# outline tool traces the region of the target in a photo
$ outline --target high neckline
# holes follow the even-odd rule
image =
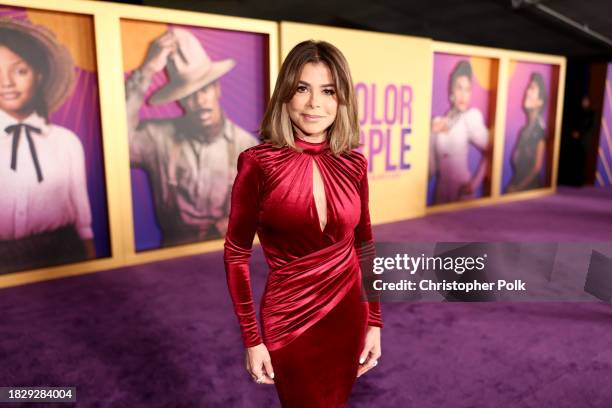
[[[35,112],[32,112],[29,116],[22,120],[18,120],[7,113],[0,108],[0,135],[5,132],[5,128],[11,125],[20,124],[25,124],[39,128],[44,131],[39,135],[43,136],[46,135],[46,127],[47,125],[44,118],[39,115]],[[7,136],[12,136],[12,134],[6,133]]]
[[[303,152],[309,154],[320,154],[325,152],[329,150],[329,144],[327,139],[321,142],[312,142],[306,141],[297,137],[294,137],[294,141],[297,148]]]

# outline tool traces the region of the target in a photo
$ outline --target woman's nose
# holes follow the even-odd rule
[[[320,103],[317,95],[315,94],[317,93],[312,92],[310,95],[309,104],[312,108],[316,108],[320,106]]]
[[[14,82],[12,79],[11,75],[4,74],[0,73],[0,87],[1,87],[5,88],[14,86]]]

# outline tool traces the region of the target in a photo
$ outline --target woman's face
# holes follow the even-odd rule
[[[470,104],[471,96],[471,80],[466,76],[460,76],[456,78],[452,88],[451,96],[451,100],[454,108],[460,111],[465,111],[469,108]]]
[[[307,136],[325,136],[328,128],[332,125],[336,117],[338,104],[335,86],[330,69],[325,63],[307,63],[303,68],[300,77],[297,89],[291,100],[287,103],[287,107],[290,118],[297,131]]]
[[[533,81],[531,81],[527,89],[525,94],[524,105],[524,109],[527,111],[531,111],[535,109],[540,109],[543,105],[543,100],[541,99],[538,85]]]
[[[19,56],[4,46],[0,46],[0,109],[10,114],[22,114],[30,108],[30,102],[33,98],[36,86],[37,76],[32,67]]]

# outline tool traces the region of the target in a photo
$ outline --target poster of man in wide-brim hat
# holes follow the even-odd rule
[[[147,172],[152,191],[157,222],[162,234],[162,246],[166,246],[224,237],[228,219],[231,188],[235,175],[238,155],[247,148],[257,144],[257,139],[228,118],[221,106],[221,85],[218,79],[233,69],[237,62],[232,58],[212,60],[198,38],[188,28],[172,27],[150,42],[144,61],[126,80],[126,92],[131,166],[143,168]],[[181,117],[141,120],[138,113],[145,102],[145,96],[155,74],[164,70],[168,81],[147,99],[148,105],[160,105],[172,102],[179,103],[183,113]]]

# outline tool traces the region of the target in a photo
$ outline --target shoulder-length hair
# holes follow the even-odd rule
[[[336,118],[328,130],[327,135],[331,151],[335,154],[347,152],[359,146],[359,127],[356,98],[353,87],[353,83],[347,62],[340,50],[328,42],[309,40],[297,44],[289,53],[282,64],[271,99],[267,107],[259,132],[263,140],[278,146],[289,146],[295,148],[294,131],[286,105],[292,98],[297,90],[302,70],[307,63],[324,63],[330,69],[335,86],[338,103]]]

